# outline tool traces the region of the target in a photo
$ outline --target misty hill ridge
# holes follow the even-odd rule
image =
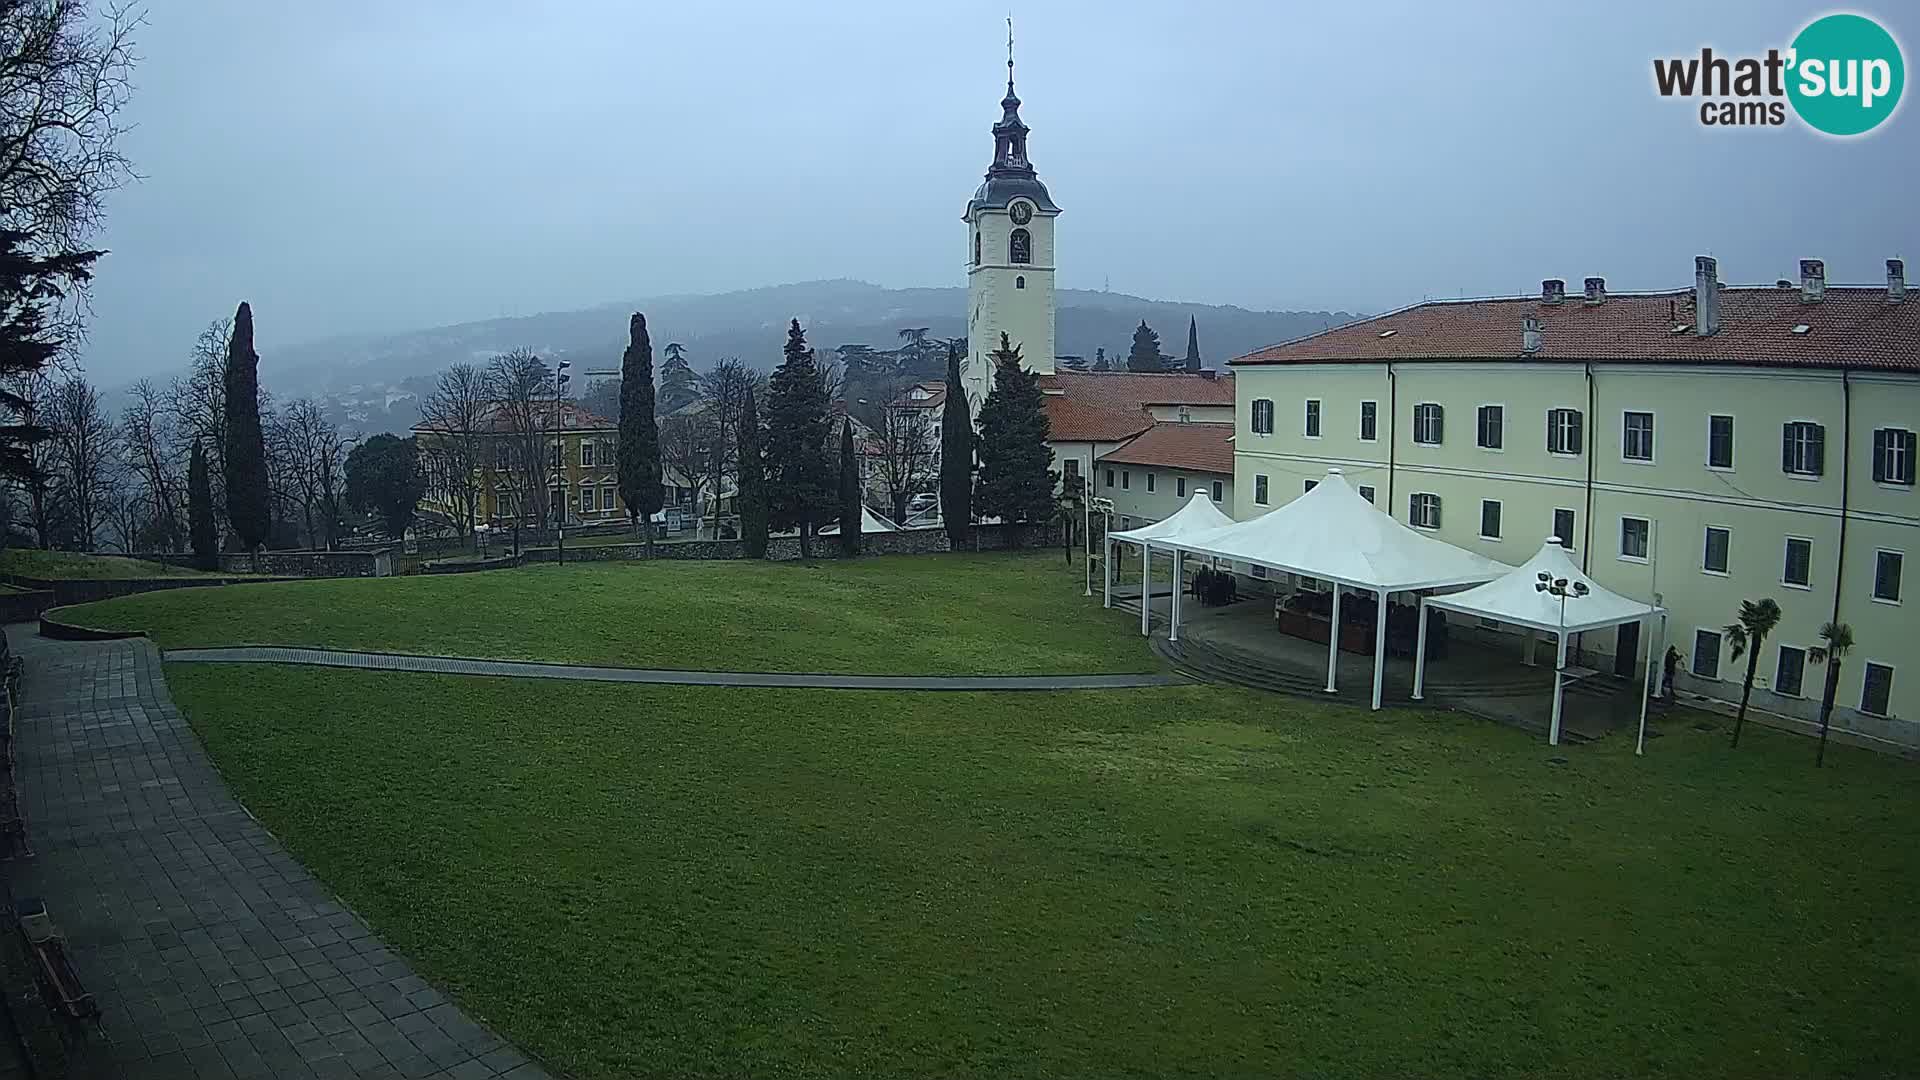
[[[892,289],[845,279],[778,285],[710,295],[673,295],[567,311],[479,321],[388,335],[362,335],[276,348],[262,358],[261,379],[277,397],[316,396],[328,401],[342,425],[356,431],[403,430],[417,419],[416,401],[437,371],[456,361],[482,361],[514,347],[530,347],[545,357],[568,359],[576,372],[618,367],[630,311],[645,312],[656,351],[672,340],[683,344],[696,371],[730,355],[767,370],[779,362],[787,321],[798,317],[813,345],[825,353],[848,343],[893,348],[903,327],[925,327],[935,340],[964,334],[967,291],[962,287]],[[1144,319],[1160,333],[1164,353],[1183,355],[1188,317],[1197,319],[1202,357],[1213,368],[1256,348],[1337,325],[1355,317],[1345,312],[1253,311],[1238,307],[1152,300],[1120,293],[1062,290],[1057,293],[1057,351],[1091,358],[1100,346],[1115,360],[1126,354],[1134,327]]]

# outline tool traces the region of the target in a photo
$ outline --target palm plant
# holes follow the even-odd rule
[[[1731,658],[1737,661],[1744,651],[1749,656],[1731,746],[1737,749],[1750,698],[1762,644],[1766,638],[1777,626],[1782,616],[1782,611],[1773,599],[1767,598],[1758,602],[1742,601],[1737,621],[1726,626],[1724,630],[1731,647]]]
[[[1808,650],[1808,660],[1814,663],[1825,663],[1828,667],[1820,713],[1820,741],[1816,759],[1816,767],[1822,766],[1838,684],[1841,661],[1854,645],[1853,633],[1849,624],[1828,621],[1821,628],[1818,634],[1824,644]]]

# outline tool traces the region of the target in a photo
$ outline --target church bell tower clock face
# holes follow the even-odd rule
[[[1032,204],[1022,201],[1015,201],[1010,208],[1010,216],[1015,225],[1026,225],[1031,221],[1033,214]]]

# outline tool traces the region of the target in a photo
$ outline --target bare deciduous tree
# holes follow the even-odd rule
[[[494,357],[488,366],[487,375],[500,424],[506,431],[502,445],[506,447],[507,467],[518,490],[515,507],[518,514],[542,523],[549,520],[547,481],[553,470],[548,449],[553,406],[553,386],[547,366],[529,349],[522,348]]]
[[[738,424],[745,401],[750,392],[758,400],[765,400],[767,376],[749,367],[737,358],[721,358],[699,381],[705,411],[712,415],[711,437],[716,450],[708,459],[711,481],[708,486],[715,509],[714,522],[715,536],[718,531],[718,509],[727,489],[725,480],[734,473],[737,464]]]
[[[130,402],[122,409],[119,431],[120,446],[129,478],[125,509],[134,527],[128,545],[170,552],[180,550],[185,545],[183,461],[176,456],[180,442],[174,430],[175,420],[162,390],[149,379],[140,379],[129,388]]]
[[[712,459],[718,447],[713,433],[719,418],[715,410],[707,409],[695,412],[684,412],[659,421],[659,436],[661,459],[666,466],[669,483],[686,487],[697,520],[703,510],[702,497],[713,474]]]
[[[892,403],[898,400],[898,394],[890,390],[887,404],[880,409],[874,435],[878,455],[873,472],[885,491],[895,522],[904,522],[908,502],[913,495],[932,489],[938,477],[937,469],[939,436],[927,409],[895,407]]]
[[[74,541],[81,550],[93,550],[105,511],[105,503],[111,492],[111,472],[115,459],[115,430],[103,406],[98,390],[76,373],[55,386],[41,412],[41,421],[53,431],[52,446],[53,465],[62,482],[74,528]]]
[[[424,465],[428,474],[430,487],[455,509],[455,525],[462,536],[473,534],[479,507],[481,476],[487,444],[486,434],[495,415],[496,403],[488,372],[471,363],[455,363],[439,374],[435,388],[421,404],[421,427],[433,433],[419,441]]]
[[[317,549],[330,549],[335,539],[335,528],[340,516],[338,495],[343,483],[343,466],[349,444],[318,402],[308,397],[288,403],[272,425],[286,462],[287,482],[304,519],[308,544]]]
[[[212,482],[216,521],[225,521],[224,479],[225,425],[224,393],[226,350],[232,327],[231,319],[221,319],[210,324],[199,336],[190,354],[188,374],[174,380],[166,393],[166,407],[171,416],[175,442],[174,455],[178,461],[186,461],[195,440],[199,442],[207,455]]]

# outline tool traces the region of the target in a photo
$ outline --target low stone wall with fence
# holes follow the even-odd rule
[[[919,529],[862,535],[863,555],[896,555],[945,553],[954,550],[944,529]],[[1059,526],[1019,526],[987,525],[974,528],[973,541],[958,550],[1004,550],[1014,547],[1037,548],[1058,547],[1061,541]],[[745,558],[744,543],[738,540],[662,540],[653,544],[654,559],[721,560]],[[647,558],[645,544],[570,546],[564,550],[567,562],[625,561]],[[767,554],[768,561],[795,561],[801,557],[798,537],[771,537]],[[838,536],[817,537],[812,546],[815,559],[833,559],[842,557]],[[552,562],[559,556],[556,547],[529,548],[524,554],[527,561]]]
[[[376,550],[306,551],[264,551],[256,553],[222,553],[219,557],[220,573],[262,575],[279,578],[385,577],[394,574],[394,551],[389,547]],[[191,554],[139,554],[136,558],[184,568],[199,568],[197,557]]]

